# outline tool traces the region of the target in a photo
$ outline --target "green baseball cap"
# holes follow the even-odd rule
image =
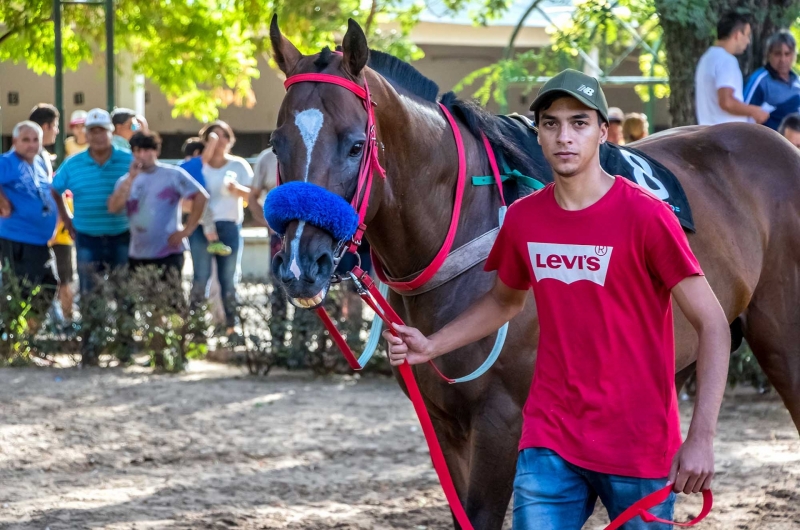
[[[587,106],[600,112],[604,120],[608,123],[608,105],[604,94],[597,79],[593,77],[573,69],[566,69],[546,82],[539,91],[537,96],[531,105],[530,109],[534,114],[538,126],[538,116],[540,107],[548,95],[559,92],[577,99]]]

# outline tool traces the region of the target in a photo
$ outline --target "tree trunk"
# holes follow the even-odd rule
[[[700,11],[688,13],[686,3],[680,0],[654,0],[655,6],[660,18],[670,80],[670,113],[673,127],[696,124],[694,75],[698,59],[714,41],[716,22],[722,14],[735,9],[750,13],[753,19],[752,30],[752,44],[740,58],[740,65],[745,78],[764,63],[766,52],[766,40],[777,30],[788,27],[800,12],[799,4],[792,0],[710,0],[704,17]]]

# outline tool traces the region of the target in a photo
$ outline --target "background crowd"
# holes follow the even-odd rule
[[[54,105],[38,104],[27,119],[13,127],[13,149],[0,157],[0,281],[6,281],[10,273],[24,280],[29,292],[43,288],[54,294],[57,318],[69,327],[73,319],[75,300],[73,285],[77,276],[80,295],[89,293],[103,274],[123,267],[157,266],[173,289],[180,289],[186,251],[190,252],[192,267],[189,300],[198,307],[209,297],[217,284],[225,323],[217,332],[234,345],[242,339],[237,321],[239,302],[237,292],[243,246],[241,231],[247,205],[254,225],[267,227],[261,205],[265,194],[277,184],[277,162],[270,148],[260,153],[254,166],[230,152],[236,140],[235,132],[223,121],[212,122],[183,144],[184,161],[177,166],[159,162],[161,138],[149,128],[145,117],[130,109],[75,111],[69,119],[69,136],[64,143],[67,157],[54,172],[52,155],[44,148],[57,142],[59,115]],[[800,149],[800,80],[792,69],[797,57],[796,40],[789,31],[777,31],[767,42],[765,64],[744,81],[737,59],[750,45],[751,22],[744,14],[725,14],[717,24],[717,40],[699,60],[695,75],[695,99],[698,125],[710,125],[729,122],[751,122],[775,129]],[[646,138],[650,127],[646,115],[609,108],[609,141],[622,145]],[[31,321],[41,320],[53,298],[39,297],[42,303],[29,314]],[[280,247],[280,239],[273,233],[270,242],[273,253]]]

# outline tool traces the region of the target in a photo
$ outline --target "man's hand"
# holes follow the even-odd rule
[[[752,116],[756,123],[761,124],[765,123],[770,117],[770,113],[766,112],[766,111],[759,107],[754,108]]]
[[[10,201],[0,192],[0,218],[9,218],[12,212],[12,207]]]
[[[183,230],[174,232],[169,236],[168,241],[168,245],[171,247],[176,247],[180,246],[183,240],[189,236],[189,234],[185,229]]]
[[[142,165],[139,161],[133,160],[129,168],[129,180],[131,184],[136,177],[141,171]]]
[[[690,436],[686,440],[676,454],[673,461],[668,480],[673,486],[673,491],[677,493],[683,492],[687,494],[694,493],[709,489],[714,475],[714,462],[713,439],[697,439]]]
[[[394,324],[394,329],[398,336],[393,335],[389,330],[383,331],[383,336],[389,345],[389,353],[390,363],[394,366],[402,365],[406,360],[410,365],[426,363],[433,358],[433,344],[431,340],[426,337],[416,328]]]

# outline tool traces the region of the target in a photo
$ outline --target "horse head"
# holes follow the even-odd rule
[[[320,305],[326,296],[339,253],[347,239],[352,237],[358,222],[358,215],[350,204],[357,193],[363,158],[369,142],[367,127],[368,113],[363,100],[347,88],[328,82],[299,82],[289,88],[279,111],[277,127],[272,136],[272,145],[278,161],[281,186],[268,197],[267,214],[280,211],[279,226],[273,226],[284,238],[283,248],[275,257],[272,264],[273,272],[293,304],[298,307],[311,308]],[[369,53],[366,36],[358,24],[351,19],[339,54],[326,49],[317,55],[305,56],[279,31],[277,17],[273,17],[270,32],[275,61],[289,81],[305,74],[326,74],[362,87]],[[371,200],[370,213],[378,206]],[[381,185],[376,177],[375,188]]]

